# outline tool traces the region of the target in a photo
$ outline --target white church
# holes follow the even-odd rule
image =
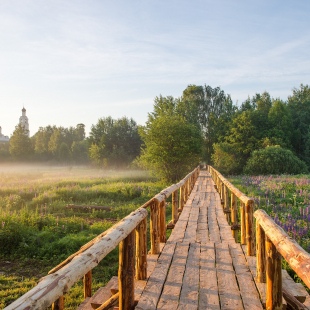
[[[29,126],[28,117],[26,115],[26,110],[23,106],[22,112],[22,116],[20,116],[19,120],[19,124],[22,126],[29,136]],[[9,141],[9,137],[2,134],[2,128],[0,125],[0,142],[7,142]]]

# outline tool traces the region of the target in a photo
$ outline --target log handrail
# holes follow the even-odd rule
[[[50,305],[65,293],[67,293],[71,286],[91,270],[98,265],[101,260],[116,247],[119,243],[125,239],[132,233],[142,220],[146,217],[148,212],[144,209],[140,208],[139,209],[131,213],[117,224],[110,228],[104,236],[85,251],[76,256],[67,264],[56,272],[46,276],[32,289],[7,307],[7,309],[44,309]]]
[[[160,254],[160,243],[165,241],[166,229],[168,225],[169,228],[173,228],[176,223],[178,219],[179,214],[182,210],[185,202],[188,198],[193,188],[200,171],[200,167],[199,166],[184,177],[181,181],[166,188],[152,198],[141,207],[150,209],[150,241],[151,245],[150,254]],[[166,200],[172,195],[172,219],[167,226],[165,216],[166,212]]]
[[[278,226],[266,212],[260,209],[253,212],[254,203],[252,198],[248,197],[235,187],[216,170],[212,167],[208,165],[208,170],[212,177],[221,199],[224,210],[228,208],[230,194],[231,218],[233,232],[236,242],[238,238],[233,227],[239,226],[236,217],[236,197],[240,202],[240,215],[241,233],[240,240],[241,244],[247,244],[247,255],[255,255],[253,244],[256,239],[256,281],[260,283],[266,283],[266,309],[282,309],[282,298],[283,294],[282,283],[282,257],[303,281],[308,288],[310,288],[310,254],[306,251],[279,226]],[[256,229],[253,228],[253,220],[256,219]]]
[[[256,221],[256,225],[257,237],[256,241],[257,255],[257,280],[260,282],[266,283],[266,308],[275,309],[279,304],[282,305],[282,275],[281,256],[303,281],[308,288],[310,288],[310,254],[307,252],[278,225],[271,218],[264,210],[257,210],[254,214]]]
[[[238,229],[237,208],[237,198],[240,202],[240,208],[241,240],[241,244],[246,244],[247,251],[247,255],[251,256],[255,256],[255,232],[253,222],[254,202],[253,198],[248,197],[233,185],[218,171],[209,165],[208,170],[212,177],[220,196],[224,211],[227,215],[227,220],[232,226],[232,233],[237,243],[238,237],[236,231]]]
[[[92,269],[97,266],[103,258],[119,245],[120,246],[119,263],[119,309],[128,309],[132,307],[134,303],[133,283],[134,279],[146,279],[147,273],[147,263],[146,259],[147,253],[147,217],[148,211],[145,209],[150,209],[150,214],[151,254],[158,254],[160,250],[160,242],[166,242],[166,199],[172,194],[172,223],[175,224],[178,219],[178,211],[182,210],[184,204],[193,188],[201,168],[197,167],[178,183],[170,186],[160,192],[136,210],[80,248],[77,252],[71,255],[61,263],[49,271],[48,275],[42,278],[36,286],[4,309],[10,310],[17,309],[44,309],[52,305],[52,309],[57,310],[64,309],[64,295],[79,279],[84,278],[84,299],[91,296]]]

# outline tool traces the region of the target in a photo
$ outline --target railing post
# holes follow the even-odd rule
[[[225,184],[224,186],[224,212],[226,215],[226,219],[229,224],[230,224],[231,220],[230,213],[231,213],[231,209],[229,207],[229,190],[227,186]]]
[[[159,210],[159,236],[160,242],[166,242],[166,202],[164,199],[162,202],[158,204]]]
[[[136,228],[136,279],[139,280],[145,280],[147,277],[147,218],[146,218],[141,221],[141,222]]]
[[[266,235],[266,256],[267,260],[266,265],[266,310],[278,310],[282,309],[282,272],[281,255],[277,252],[276,248]]]
[[[84,298],[91,297],[92,295],[92,270],[89,271],[89,272],[85,274],[83,279],[84,289]]]
[[[172,193],[172,220],[173,224],[177,224],[176,223],[178,219],[178,213],[179,197],[178,198],[179,191],[177,190]]]
[[[120,242],[119,249],[119,267],[118,274],[119,296],[119,310],[129,310],[133,309],[134,305],[134,287],[135,265],[135,229],[122,241]]]
[[[159,254],[160,252],[160,248],[159,231],[158,226],[159,228],[159,204],[155,202],[153,202],[150,206],[150,237],[151,245],[150,254]]]
[[[64,296],[60,296],[52,305],[52,310],[64,310]]]
[[[231,214],[232,230],[232,234],[236,242],[238,242],[238,234],[237,223],[238,225],[237,216],[237,200],[235,195],[231,192]]]
[[[266,283],[266,261],[265,240],[265,233],[258,221],[256,223],[256,256],[257,262],[256,277],[258,282],[262,283]]]
[[[247,251],[247,255],[250,256],[254,256],[255,254],[255,233],[253,225],[253,201],[251,200],[249,201],[248,201],[245,207],[246,223],[246,235]]]
[[[246,244],[246,226],[245,205],[242,201],[240,204],[240,214],[241,230],[241,244],[244,245]]]
[[[185,186],[183,186],[185,185],[181,186],[180,191],[180,210],[182,213],[183,207],[184,209],[185,199]]]

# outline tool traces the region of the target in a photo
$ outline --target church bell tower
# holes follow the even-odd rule
[[[29,137],[29,128],[28,117],[26,115],[26,110],[23,106],[22,112],[22,116],[20,116],[19,121],[19,123],[24,129],[27,133]]]

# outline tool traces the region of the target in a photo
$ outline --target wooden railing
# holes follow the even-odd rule
[[[238,230],[241,229],[240,239],[240,243],[246,245],[247,251],[247,255],[251,256],[255,256],[255,233],[253,221],[254,204],[254,200],[248,197],[244,194],[238,189],[234,186],[216,170],[212,166],[208,166],[208,170],[210,173],[218,191],[220,196],[224,211],[226,214],[227,220],[231,225],[232,233],[237,243],[238,241]],[[239,204],[240,223],[239,225],[238,216],[238,206]]]
[[[257,210],[254,214],[256,221],[256,238],[257,260],[257,280],[262,283],[266,283],[266,309],[282,309],[282,257],[310,289],[310,254],[307,252],[293,239],[267,215],[265,211],[261,210]]]
[[[253,214],[254,204],[253,199],[249,198],[231,184],[216,170],[212,167],[208,165],[208,169],[215,183],[223,204],[224,211],[231,215],[232,228],[238,226],[236,198],[240,201],[240,209],[241,235],[240,239],[241,244],[247,244],[247,255],[255,255],[255,250],[254,246],[256,238],[256,281],[262,283],[266,283],[266,309],[282,309],[282,300],[283,296],[282,281],[282,257],[303,281],[308,288],[310,288],[310,254],[306,251],[267,215],[265,211],[261,210],[256,210]],[[298,301],[294,301],[296,309],[305,309],[302,305],[298,305]],[[234,229],[232,230],[237,243],[238,239]],[[256,229],[253,228],[254,218],[256,219]]]
[[[150,209],[150,243],[151,245],[150,254],[158,254],[160,251],[160,243],[166,241],[166,200],[172,194],[172,219],[168,226],[172,228],[178,219],[178,216],[181,211],[193,188],[199,173],[199,167],[186,176],[182,181],[167,188],[159,193],[145,204],[113,226],[83,246],[80,250],[73,254],[64,261],[50,271],[48,275],[40,280],[39,284],[15,301],[5,309],[45,309],[51,305],[53,309],[64,309],[64,296],[74,284],[83,277],[84,289],[84,298],[92,297],[92,269],[97,266],[104,257],[119,245],[118,293],[112,296],[106,303],[118,299],[119,303],[119,309],[131,309],[134,305],[134,279],[141,280],[147,278],[147,217],[148,211],[145,209]],[[104,309],[103,305],[97,309]]]

